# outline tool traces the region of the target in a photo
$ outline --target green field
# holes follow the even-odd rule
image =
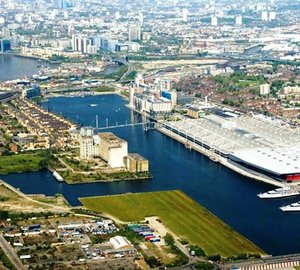
[[[44,158],[36,154],[16,154],[18,155],[0,156],[0,174],[7,174],[13,172],[35,171],[42,169],[43,165]]]
[[[114,92],[115,90],[115,88],[114,87],[106,86],[100,86],[92,88],[92,91],[99,92]]]
[[[79,172],[73,173],[69,171],[61,171],[60,174],[62,176],[66,183],[70,184],[87,183],[100,182],[119,181],[123,180],[125,181],[129,180],[142,179],[146,179],[144,180],[151,178],[150,174],[145,172],[145,173],[139,172],[141,173],[135,173],[126,171],[122,172],[108,173],[101,173],[100,171],[96,172],[92,171],[90,173],[86,174],[78,173]]]
[[[197,245],[204,249],[208,255],[219,254],[225,257],[237,255],[243,253],[258,253],[263,254],[263,251],[245,238],[239,234],[210,212],[201,206],[181,191],[178,190],[174,191],[152,192],[147,193],[129,194],[99,197],[85,198],[80,198],[81,203],[88,209],[96,212],[109,214],[123,221],[129,222],[140,221],[149,216],[159,216],[163,223],[178,236],[185,239],[188,239],[191,244]]]

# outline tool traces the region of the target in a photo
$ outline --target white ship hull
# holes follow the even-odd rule
[[[298,202],[299,203],[294,203],[290,205],[280,207],[281,210],[285,212],[293,212],[300,211],[300,203]]]
[[[259,198],[264,199],[271,199],[282,198],[294,196],[300,195],[300,192],[297,190],[293,190],[290,188],[279,188],[277,189],[263,193],[257,195]]]

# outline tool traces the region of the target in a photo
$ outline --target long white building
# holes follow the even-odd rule
[[[152,97],[147,96],[149,95],[141,94],[134,94],[132,104],[134,109],[147,114],[154,117],[157,116],[161,116],[170,114],[172,110],[172,104],[171,100],[168,99],[163,97],[158,98]]]
[[[262,174],[281,182],[289,182],[300,181],[300,129],[289,127],[279,120],[275,120],[261,115],[245,115],[237,117],[230,117],[227,113],[225,118],[218,115],[211,114],[198,119],[185,119],[181,121],[164,123],[163,129],[179,136],[201,147],[210,153],[215,153],[221,156],[231,163],[252,171],[256,174]]]

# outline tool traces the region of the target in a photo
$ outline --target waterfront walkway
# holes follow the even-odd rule
[[[267,183],[278,187],[282,187],[286,186],[286,184],[275,180],[261,174],[255,173],[247,169],[245,169],[228,161],[227,159],[218,155],[214,155],[216,161],[230,169],[240,174],[250,178],[253,179]],[[157,129],[159,131],[167,136],[168,136],[186,145],[187,145],[187,140],[184,138],[165,128],[162,127]],[[198,152],[201,153],[206,156],[210,157],[211,153],[212,152],[191,141],[188,141],[188,147],[193,149]]]

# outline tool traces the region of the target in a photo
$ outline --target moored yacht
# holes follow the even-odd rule
[[[291,211],[300,211],[300,200],[299,202],[293,203],[292,204],[280,207],[281,210],[286,212]]]
[[[278,188],[274,190],[269,191],[264,193],[261,193],[257,195],[258,197],[264,199],[281,198],[293,196],[299,195],[300,194],[299,189],[292,188],[287,186],[287,187]]]

